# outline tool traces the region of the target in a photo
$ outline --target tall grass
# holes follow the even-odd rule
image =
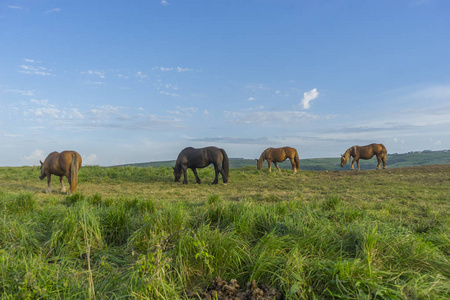
[[[27,298],[99,298],[182,299],[207,287],[217,275],[228,280],[236,278],[241,286],[253,280],[260,284],[269,285],[281,292],[284,299],[442,299],[450,297],[449,227],[448,204],[442,196],[448,188],[435,182],[433,190],[422,189],[419,182],[413,191],[399,180],[393,197],[386,196],[393,191],[380,191],[374,196],[384,178],[375,173],[377,183],[366,185],[370,180],[362,175],[341,175],[357,183],[351,190],[346,178],[335,177],[333,182],[323,181],[331,176],[325,173],[289,174],[267,174],[244,169],[235,171],[234,182],[225,187],[191,184],[187,186],[173,184],[168,169],[142,171],[125,168],[125,174],[113,174],[114,169],[91,167],[92,177],[84,182],[99,187],[106,181],[114,181],[125,188],[136,181],[149,186],[153,175],[160,179],[152,187],[160,190],[145,197],[137,197],[131,192],[128,197],[104,195],[97,189],[92,193],[70,195],[54,194],[42,199],[40,193],[0,191],[0,293],[4,299]],[[261,178],[277,189],[271,194],[261,188],[261,182],[248,183]],[[214,177],[210,169],[200,175]],[[172,191],[166,190],[170,183]],[[411,191],[417,194],[412,199]],[[170,194],[174,199],[166,200]]]

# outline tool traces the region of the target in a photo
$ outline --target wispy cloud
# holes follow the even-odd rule
[[[45,13],[45,14],[58,13],[62,10],[59,8],[52,8],[54,9],[47,10]]]
[[[33,165],[38,165],[40,160],[44,160],[45,157],[44,152],[43,150],[39,149],[35,149],[28,155],[23,157],[23,160],[27,163],[29,163]]]
[[[319,95],[319,93],[316,88],[313,89],[307,92],[305,92],[300,104],[305,109],[309,109],[310,107],[310,102],[317,98]]]
[[[197,108],[189,107],[185,107],[177,106],[176,105],[175,110],[168,111],[168,113],[177,115],[182,116],[192,117],[194,113],[195,113],[199,110]]]
[[[160,94],[173,97],[181,97],[179,94],[167,92],[168,91],[159,91]]]
[[[19,6],[8,5],[7,7],[11,9],[22,10],[23,10],[23,7]]]
[[[261,83],[257,84],[247,84],[244,88],[253,92],[264,90],[270,90],[270,88],[264,84]]]
[[[26,65],[20,65],[19,68],[20,68],[18,72],[20,73],[27,74],[37,75],[44,76],[51,76],[52,74],[46,70],[48,69],[43,67],[38,66]]]
[[[267,137],[256,138],[252,138],[230,137],[211,137],[195,138],[185,137],[191,141],[199,142],[218,143],[240,144],[262,144],[266,145],[267,144],[269,140]]]
[[[164,6],[168,6],[169,4],[170,3],[166,0],[161,0],[160,4]]]
[[[275,126],[290,124],[319,119],[318,115],[297,111],[239,111],[237,112],[225,112],[225,116],[230,122],[240,124],[254,125]]]
[[[12,93],[19,94],[23,96],[32,96],[34,95],[34,91],[17,90],[13,89],[7,89],[3,90],[3,92],[8,93]]]
[[[135,78],[136,77],[142,80],[148,78],[148,75],[147,75],[140,71],[139,71],[135,74]]]
[[[103,79],[107,78],[105,76],[105,72],[98,71],[94,70],[89,70],[85,72],[81,72],[84,74],[92,75],[97,76],[102,79]]]
[[[196,69],[181,67],[166,67],[162,66],[164,67],[154,67],[153,70],[159,70],[163,72],[171,72],[169,71],[184,72],[197,71]]]

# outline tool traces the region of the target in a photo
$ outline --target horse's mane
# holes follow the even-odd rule
[[[353,149],[354,151],[355,146],[351,146],[353,147],[348,148],[344,154],[344,158],[345,157],[348,159],[353,153],[354,155],[353,151],[354,153]]]

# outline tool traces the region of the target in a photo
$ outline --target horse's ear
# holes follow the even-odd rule
[[[40,164],[43,165],[43,163],[40,159]]]

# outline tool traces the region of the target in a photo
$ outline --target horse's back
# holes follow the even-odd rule
[[[376,155],[383,154],[381,153],[386,152],[386,149],[384,145],[382,144],[377,143],[373,143],[371,144],[363,147],[365,147],[371,150]]]
[[[221,163],[223,159],[223,155],[222,150],[214,146],[208,146],[210,147],[198,148],[188,147],[182,150],[179,155],[177,159],[176,165],[187,165],[188,168],[193,167],[197,167],[202,168],[207,166],[213,163]]]
[[[82,160],[80,154],[75,151],[63,151],[60,153],[55,151],[55,152],[50,153],[47,157],[44,162],[46,168],[49,168],[50,172],[52,172],[56,175],[65,175],[70,169],[74,155],[76,156],[77,169],[81,168]]]

